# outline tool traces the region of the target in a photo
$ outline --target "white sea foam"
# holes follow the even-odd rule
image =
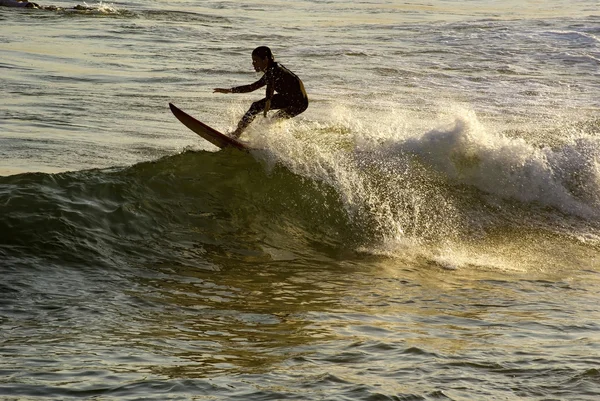
[[[501,251],[487,252],[478,245],[476,253],[464,241],[465,234],[485,245],[486,221],[495,221],[496,215],[476,212],[476,216],[468,215],[479,207],[457,196],[452,187],[466,187],[485,193],[488,200],[497,199],[500,206],[513,201],[521,202],[523,211],[530,207],[546,209],[560,227],[561,215],[597,220],[599,216],[600,197],[599,140],[588,132],[570,132],[560,143],[540,144],[540,138],[530,142],[522,137],[513,139],[496,126],[488,126],[479,120],[474,112],[460,107],[448,107],[438,116],[428,119],[406,112],[392,112],[371,116],[336,106],[330,109],[329,124],[299,119],[276,122],[260,118],[247,134],[254,145],[268,150],[261,155],[272,165],[282,163],[293,172],[315,181],[324,182],[335,189],[349,217],[371,234],[373,241],[356,250],[373,254],[407,259],[423,258],[440,267],[451,269],[474,266],[498,269],[527,269],[540,264],[535,244],[531,245],[531,255],[521,254],[511,247],[505,256]],[[571,227],[578,237],[590,239],[590,232]]]
[[[570,139],[566,139],[564,144],[556,147],[533,145],[523,138],[513,138],[497,133],[490,133],[473,112],[467,112],[456,117],[450,125],[431,130],[421,135],[390,143],[390,155],[407,153],[417,155],[420,160],[460,184],[474,186],[480,190],[504,199],[515,199],[522,202],[536,202],[542,205],[554,207],[565,213],[578,215],[582,217],[598,217],[600,204],[600,166],[598,162],[600,155],[600,140],[591,136]]]

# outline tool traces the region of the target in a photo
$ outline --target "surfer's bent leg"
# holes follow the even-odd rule
[[[290,118],[298,115],[306,110],[308,106],[308,98],[290,99],[280,94],[275,94],[271,101],[270,109],[274,110],[279,109],[279,111],[275,116],[275,118]],[[266,98],[262,99],[262,100],[254,102],[238,124],[238,126],[231,136],[238,138],[241,134],[259,113],[263,112],[266,104]]]
[[[262,100],[254,102],[239,122],[237,128],[232,134],[233,137],[238,138],[248,125],[253,121],[257,114],[258,114],[264,110],[266,103],[266,98],[262,99]]]
[[[294,99],[290,101],[288,107],[283,107],[276,113],[275,118],[283,118],[285,119],[294,117],[300,114],[305,111],[308,107],[308,98],[302,98],[300,99]]]
[[[254,102],[242,118],[238,124],[237,128],[232,134],[233,137],[238,138],[247,127],[254,119],[256,115],[263,112],[265,108],[267,100],[266,98],[261,99],[261,100]],[[270,109],[279,109],[289,106],[289,102],[279,94],[275,94],[272,99]]]

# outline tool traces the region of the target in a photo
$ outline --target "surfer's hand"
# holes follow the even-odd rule
[[[232,90],[227,88],[214,88],[213,94],[214,93],[232,93]]]
[[[265,116],[263,117],[267,117],[267,112],[270,110],[271,100],[267,100],[265,106],[263,115]]]

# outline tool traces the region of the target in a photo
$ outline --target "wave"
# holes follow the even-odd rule
[[[84,15],[95,16],[125,16],[132,15],[128,10],[116,8],[114,4],[101,1],[93,4],[90,4],[83,2],[72,7],[64,7],[53,5],[39,5],[39,9],[41,10],[60,13],[61,14],[86,16]]]
[[[196,264],[195,259],[203,255],[209,247],[214,252],[245,258],[262,257],[259,248],[265,246],[292,254],[296,248],[307,243],[318,243],[319,249],[326,251],[328,246],[344,239],[344,234],[336,235],[346,224],[344,215],[340,213],[333,192],[280,169],[265,173],[263,166],[250,155],[227,151],[217,152],[189,152],[123,169],[82,171],[57,174],[24,174],[0,178],[0,203],[2,210],[0,222],[0,243],[4,253],[18,256],[35,255],[46,258],[72,261],[76,263],[95,260],[114,267],[132,260],[163,261]]]
[[[254,145],[264,149],[249,154],[227,149],[219,152],[191,151],[124,168],[46,174],[38,173],[0,177],[0,252],[5,257],[28,258],[118,268],[132,264],[152,265],[163,264],[192,266],[205,269],[220,269],[226,263],[296,259],[324,260],[365,253],[378,255],[425,258],[427,262],[449,265],[464,257],[464,250],[468,248],[468,260],[459,264],[491,264],[480,262],[482,253],[492,248],[511,255],[518,246],[524,253],[542,252],[550,237],[594,251],[600,242],[600,204],[599,141],[592,134],[566,140],[561,146],[535,147],[524,140],[487,134],[475,119],[459,118],[453,125],[413,137],[373,139],[345,127],[294,122],[277,125],[277,136],[268,134],[269,127],[260,127],[266,134],[253,136]]]
[[[131,19],[136,19],[141,18],[149,20],[167,20],[171,22],[201,23],[218,22],[230,22],[227,18],[219,16],[199,13],[183,9],[163,10],[151,10],[141,9],[135,11],[118,6],[114,3],[101,1],[93,3],[83,2],[71,7],[66,7],[44,4],[39,6],[39,10],[43,11],[54,12],[59,16],[72,17],[107,17]],[[38,16],[46,18],[48,15],[41,14]]]
[[[500,250],[500,259],[509,255],[508,264],[514,264],[515,246],[529,259],[537,253],[536,264],[547,253],[548,247],[563,246],[581,255],[579,244],[596,252],[600,239],[600,169],[597,161],[600,154],[599,125],[596,120],[553,128],[556,132],[549,133],[538,129],[532,133],[490,132],[471,111],[454,111],[454,121],[446,126],[419,131],[422,126],[404,112],[396,114],[386,110],[384,115],[340,118],[337,124],[289,123],[259,137],[257,144],[275,152],[279,162],[298,175],[328,184],[338,196],[348,218],[365,235],[363,249],[372,253],[405,257],[407,249],[430,260],[440,260],[439,254],[450,253],[453,259],[482,260],[482,254],[493,248]]]
[[[458,184],[473,186],[482,191],[503,199],[514,199],[524,203],[537,203],[544,206],[554,207],[564,213],[597,220],[600,216],[600,166],[597,162],[600,152],[600,140],[598,136],[585,135],[567,138],[560,145],[539,147],[529,143],[524,139],[488,134],[473,116],[469,118],[457,118],[451,127],[433,130],[418,138],[411,138],[398,144],[390,144],[390,153],[413,154],[420,160]]]

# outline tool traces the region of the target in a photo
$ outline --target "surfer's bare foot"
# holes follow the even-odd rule
[[[229,136],[235,139],[238,139],[241,135],[242,131],[237,129],[236,130],[230,133]]]

